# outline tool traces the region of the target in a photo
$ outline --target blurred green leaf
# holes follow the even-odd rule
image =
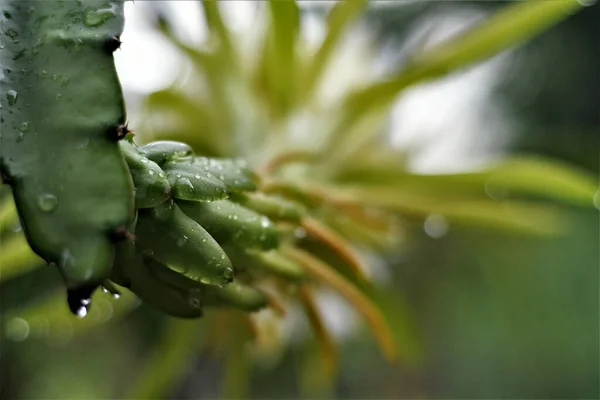
[[[357,91],[346,99],[344,116],[324,149],[325,154],[331,153],[338,145],[339,140],[350,126],[376,109],[388,106],[402,90],[417,83],[447,75],[473,63],[485,59],[528,40],[544,30],[566,18],[583,7],[580,1],[574,0],[542,1],[529,0],[510,5],[484,22],[451,39],[413,56],[399,73],[388,79]]]
[[[266,50],[267,72],[271,89],[274,94],[274,101],[279,115],[285,115],[289,110],[295,97],[297,72],[296,59],[296,45],[299,33],[300,16],[298,6],[295,1],[287,1],[269,0],[268,5],[270,18]]]
[[[588,172],[555,160],[529,156],[531,157],[512,157],[496,163],[478,172],[450,174],[414,174],[407,172],[400,164],[392,162],[382,163],[378,162],[349,164],[346,168],[337,172],[334,179],[342,184],[379,185],[393,184],[399,191],[448,198],[468,196],[472,198],[485,195],[486,191],[493,196],[493,191],[502,194],[527,194],[538,195],[576,205],[594,206],[593,198],[600,186],[598,179]]]
[[[2,310],[1,320],[3,329],[2,336],[5,337],[10,334],[11,321],[15,319],[24,321],[30,326],[34,326],[41,320],[46,321],[48,328],[44,338],[51,341],[62,342],[70,340],[74,336],[82,334],[105,323],[112,322],[130,313],[137,305],[137,297],[129,291],[123,291],[117,300],[110,294],[97,291],[92,296],[92,306],[86,318],[79,318],[72,314],[67,306],[66,290],[60,290],[33,302],[24,307],[7,310]]]
[[[32,270],[46,264],[45,261],[32,251],[24,235],[20,234],[7,239],[3,239],[0,244],[0,282],[3,282]]]
[[[221,60],[224,62],[223,67],[227,67],[235,69],[237,66],[237,59],[235,50],[233,46],[230,33],[220,14],[218,3],[216,0],[207,0],[200,2],[204,11],[205,20],[210,32],[218,41],[218,48],[222,55]]]
[[[367,6],[368,0],[343,0],[336,3],[328,13],[326,22],[327,26],[327,33],[316,53],[308,63],[305,70],[305,79],[301,89],[307,101],[310,97],[314,89],[325,70],[338,42],[345,31],[349,24],[361,14]]]
[[[168,317],[164,325],[157,344],[134,383],[129,387],[125,398],[132,399],[155,399],[168,398],[173,386],[180,382],[181,377],[185,373],[189,363],[195,356],[202,338],[203,320],[185,320]]]

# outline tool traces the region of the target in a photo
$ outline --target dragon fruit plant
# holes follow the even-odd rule
[[[100,324],[93,316],[98,297],[111,302],[114,316],[125,315],[141,302],[173,318],[164,319],[179,349],[192,348],[198,326],[180,320],[202,318],[208,343],[223,341],[236,348],[261,334],[261,322],[254,313],[265,308],[280,316],[297,305],[303,310],[321,346],[322,359],[329,376],[335,371],[335,345],[315,298],[315,292],[327,286],[345,298],[369,326],[387,360],[402,355],[389,319],[395,309],[383,300],[385,290],[371,281],[368,255],[398,250],[406,224],[436,214],[452,221],[537,234],[555,233],[559,227],[554,209],[539,202],[514,199],[500,203],[485,197],[480,190],[487,181],[510,189],[512,193],[541,196],[584,205],[592,204],[597,182],[580,172],[550,160],[521,158],[507,160],[477,172],[448,175],[419,175],[407,172],[400,153],[378,134],[394,99],[407,87],[442,77],[528,39],[582,7],[577,1],[527,2],[509,6],[480,25],[440,45],[412,56],[396,74],[355,90],[333,104],[319,104],[317,93],[341,37],[367,7],[367,0],[340,1],[328,12],[326,36],[316,48],[307,47],[301,35],[298,5],[293,1],[271,1],[264,4],[264,30],[249,50],[227,26],[215,1],[200,2],[209,30],[209,42],[197,48],[181,42],[164,19],[159,18],[157,28],[188,61],[195,84],[176,85],[148,96],[139,126],[130,127],[112,54],[120,47],[124,24],[123,1],[37,1],[1,0],[0,5],[0,164],[4,188],[0,210],[2,282],[32,272],[45,263],[56,266],[69,295],[57,294],[34,306],[1,310],[4,323],[16,317],[26,321],[42,315],[50,321],[71,311],[77,333]],[[138,399],[165,389],[164,379],[155,379],[156,367],[150,362],[134,395]],[[219,334],[228,326],[235,331],[234,339]],[[157,350],[156,359],[174,349],[166,347]],[[18,217],[22,231],[11,231]],[[98,287],[112,294],[115,299],[97,292]],[[177,362],[191,356],[182,350]]]

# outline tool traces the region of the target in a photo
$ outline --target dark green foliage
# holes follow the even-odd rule
[[[126,118],[121,89],[113,61],[112,46],[105,45],[119,36],[123,29],[123,2],[39,1],[32,2],[3,0],[0,4],[0,36],[4,44],[0,56],[0,163],[3,175],[11,186],[25,234],[33,250],[47,261],[58,265],[69,289],[91,291],[108,276],[113,259],[114,247],[111,238],[111,232],[128,224],[133,212],[133,184],[116,140]]]

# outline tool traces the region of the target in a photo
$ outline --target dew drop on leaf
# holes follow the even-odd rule
[[[18,92],[14,90],[11,90],[7,91],[6,95],[8,102],[9,106],[13,106],[16,105],[18,96]]]
[[[182,247],[187,243],[188,239],[188,237],[184,235],[183,235],[179,237],[176,242],[177,247]]]
[[[38,206],[41,210],[45,212],[49,212],[53,211],[56,207],[58,203],[57,197],[51,194],[43,194],[38,197]]]

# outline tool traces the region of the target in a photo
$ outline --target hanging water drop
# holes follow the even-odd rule
[[[91,306],[91,296],[96,287],[82,287],[84,288],[72,289],[68,290],[67,295],[67,301],[70,309],[73,314],[81,318],[85,317],[88,313],[89,309]]]

